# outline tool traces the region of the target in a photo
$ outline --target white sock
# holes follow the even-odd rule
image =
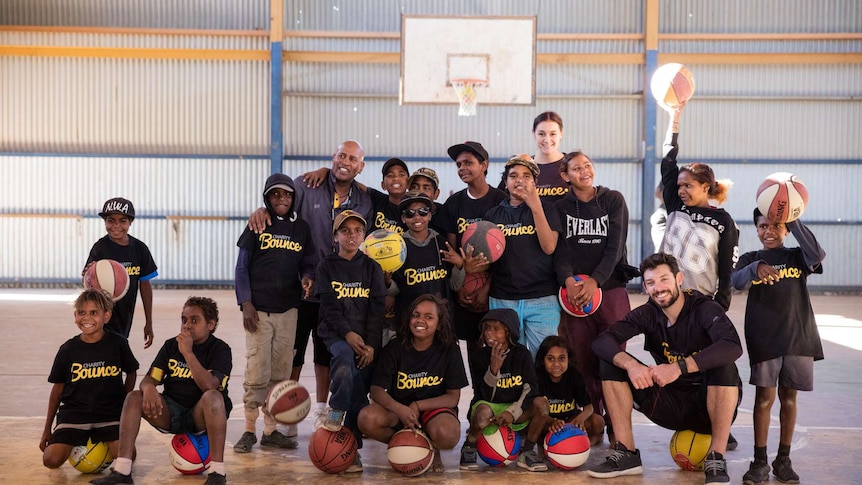
[[[125,475],[130,475],[131,471],[132,464],[132,460],[128,458],[120,458],[115,458],[113,468],[115,472]]]
[[[315,414],[324,413],[326,410],[327,404],[324,402],[316,402],[314,405],[314,412]]]
[[[224,462],[210,462],[208,467],[207,474],[216,473],[222,475],[226,475]]]

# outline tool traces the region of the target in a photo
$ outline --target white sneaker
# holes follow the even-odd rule
[[[296,424],[292,424],[294,425],[287,425],[285,428],[285,435],[288,437],[292,437],[294,438],[298,436],[298,428]]]
[[[313,429],[316,430],[321,427],[322,427],[329,415],[330,411],[329,407],[324,403],[316,403],[313,412]]]

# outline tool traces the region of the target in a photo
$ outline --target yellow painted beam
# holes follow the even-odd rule
[[[378,63],[395,64],[400,63],[400,53],[396,52],[391,53],[383,52],[347,52],[325,51],[285,51],[283,57],[283,61],[296,62],[312,62],[335,63]]]
[[[710,53],[696,54],[673,53],[659,54],[658,58],[659,64],[674,62],[688,65],[701,64],[716,65],[720,64],[731,65],[764,65],[787,64],[793,65],[808,64],[862,64],[862,53],[756,53],[734,54],[714,54]]]
[[[759,40],[776,41],[791,40],[814,41],[825,41],[862,40],[862,33],[687,33],[683,34],[658,34],[659,40],[709,41],[754,41]]]
[[[59,33],[102,34],[169,36],[212,36],[235,37],[268,37],[269,32],[262,30],[224,30],[200,29],[141,28],[99,27],[40,26],[18,25],[1,25],[0,31],[14,32]]]
[[[540,64],[634,64],[644,64],[644,54],[639,53],[629,54],[603,54],[599,53],[579,54],[546,53],[544,54],[537,54],[537,63]]]
[[[269,52],[265,50],[233,50],[199,49],[140,48],[71,47],[53,46],[40,46],[0,45],[0,56],[55,57],[86,58],[154,59],[159,60],[227,60],[250,61],[269,61]]]
[[[645,8],[644,31],[644,49],[648,51],[658,49],[658,44],[660,1],[658,0],[646,0]]]
[[[270,0],[270,13],[271,17],[270,28],[270,42],[282,42],[284,37],[284,2],[281,0]]]

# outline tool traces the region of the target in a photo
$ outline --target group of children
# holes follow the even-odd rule
[[[437,450],[431,471],[443,471],[438,450],[454,448],[462,437],[457,405],[468,380],[457,340],[466,340],[473,396],[467,415],[470,423],[461,451],[460,468],[475,469],[477,435],[488,425],[508,425],[526,435],[518,466],[531,471],[548,470],[543,458],[534,448],[544,434],[571,422],[588,433],[593,444],[601,443],[605,428],[613,441],[592,341],[631,310],[625,284],[639,273],[627,262],[626,248],[628,209],[621,193],[594,184],[595,163],[582,152],[561,153],[562,119],[549,111],[536,118],[533,128],[538,154],[512,156],[505,165],[500,190],[487,184],[488,153],[480,143],[469,141],[448,148],[465,188],[439,204],[439,179],[432,169],[420,168],[411,175],[400,158],[384,163],[382,193],[362,186],[371,196],[373,211],[340,210],[336,192],[328,235],[320,235],[296,210],[297,187],[289,176],[275,173],[266,182],[262,198],[271,223],[261,234],[247,229],[237,242],[236,290],[247,341],[244,393],[245,430],[233,449],[244,454],[257,442],[256,421],[264,409],[263,446],[296,448],[295,433],[282,434],[264,408],[265,394],[273,384],[296,375],[294,356],[305,343],[297,341],[297,308],[310,298],[320,302],[316,333],[329,352],[330,411],[320,425],[334,431],[347,425],[361,446],[363,436],[385,442],[400,428],[423,429]],[[676,165],[679,108],[672,112],[667,155],[662,163],[663,194],[668,213],[661,250],[678,259],[686,289],[696,289],[728,309],[731,287],[749,290],[745,330],[756,394],[755,459],[744,481],[753,484],[767,480],[766,447],[770,408],[777,392],[782,406],[781,441],[772,472],[784,482],[794,478],[788,455],[795,421],[796,390],[813,390],[813,361],[823,358],[805,283],[808,274],[822,272],[823,250],[802,222],[774,223],[755,211],[754,221],[764,249],[736,258],[738,231],[730,215],[708,203],[727,194],[706,164]],[[131,462],[141,416],[163,432],[208,432],[212,456],[206,484],[225,482],[223,457],[226,421],[231,409],[226,383],[231,370],[229,346],[213,336],[219,313],[212,299],[192,297],[185,303],[180,334],[167,341],[137,390],[133,391],[138,365],[126,342],[132,322],[126,299],[114,304],[98,291],[86,290],[75,303],[75,321],[82,333],[62,346],[49,379],[53,384],[42,445],[45,466],[59,467],[74,446],[91,438],[106,442],[117,460],[111,474],[92,483],[131,483]],[[145,245],[127,234],[135,209],[126,199],[111,199],[102,212],[108,234],[94,246],[87,263],[107,257],[123,262],[130,274],[132,311],[139,284],[146,315],[145,348],[153,342],[150,281],[158,272]],[[408,249],[405,265],[390,275],[358,249],[367,233],[378,227],[403,234]],[[507,250],[494,264],[461,240],[467,225],[482,219],[496,223],[507,237]],[[571,305],[583,306],[600,287],[605,297],[598,311],[582,319],[561,314],[556,292],[566,286]],[[94,397],[78,376],[105,379],[99,409],[112,416],[88,416]],[[488,272],[487,283],[468,291],[463,284],[467,273]],[[783,240],[791,231],[803,247],[785,250]],[[311,188],[329,169],[302,177]],[[362,471],[359,454],[348,472]]]

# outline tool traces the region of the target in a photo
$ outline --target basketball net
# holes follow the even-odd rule
[[[486,87],[488,81],[477,79],[452,79],[450,82],[459,100],[460,106],[458,114],[461,116],[475,116],[476,112],[477,95],[477,91],[482,88]]]

